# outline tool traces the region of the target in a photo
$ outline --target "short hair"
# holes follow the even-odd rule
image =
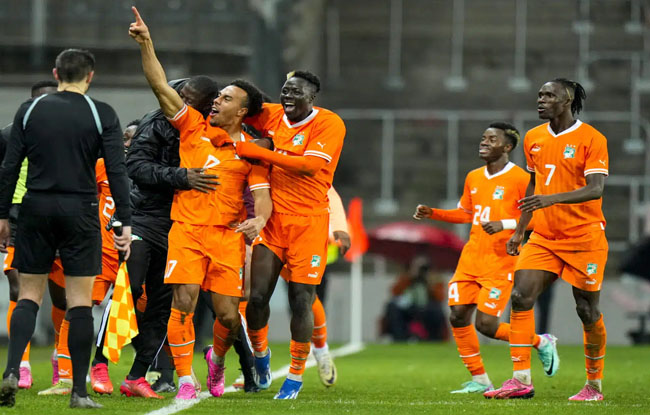
[[[57,55],[55,62],[55,66],[59,79],[63,82],[77,82],[83,80],[88,74],[94,70],[95,62],[94,55],[89,51],[81,49],[66,49]]]
[[[134,126],[138,127],[141,121],[140,119],[136,119],[131,121],[127,124],[126,128],[133,126]]]
[[[182,89],[182,88],[187,82],[189,78],[179,78],[181,79],[176,79],[168,81],[168,85],[178,92]]]
[[[34,96],[37,91],[41,89],[46,88],[54,87],[54,88],[58,87],[58,83],[56,81],[52,80],[45,80],[37,82],[31,86],[31,95]]]
[[[204,103],[207,101],[212,101],[218,95],[219,89],[218,83],[213,79],[208,76],[202,75],[198,75],[192,77],[186,82],[184,86],[188,86],[194,90],[198,93],[198,97],[200,102]]]
[[[572,115],[579,114],[583,107],[583,101],[586,100],[586,92],[583,86],[577,82],[564,78],[555,78],[550,82],[558,83],[562,85],[565,89],[570,99],[572,99],[571,108]]]
[[[512,146],[511,152],[517,146],[520,140],[520,134],[518,130],[511,124],[504,122],[494,122],[489,125],[489,128],[495,128],[500,129],[504,131],[504,135],[507,140]]]
[[[262,92],[254,85],[246,80],[241,79],[237,79],[232,81],[229,85],[235,86],[243,90],[247,93],[247,98],[245,106],[248,110],[246,117],[250,117],[254,116],[258,114],[262,111],[262,105],[264,101],[264,96]]]
[[[294,77],[303,79],[307,81],[315,87],[315,91],[317,94],[320,90],[321,86],[320,80],[318,76],[308,71],[299,70],[295,70],[287,73],[287,79]]]

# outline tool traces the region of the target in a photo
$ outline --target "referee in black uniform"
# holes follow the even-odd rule
[[[19,299],[11,321],[12,333],[9,344],[7,365],[0,390],[0,406],[14,406],[21,356],[34,331],[37,314],[47,282],[47,276],[58,248],[64,270],[66,285],[67,309],[66,318],[69,322],[69,346],[73,369],[73,388],[69,405],[74,408],[100,408],[87,396],[86,381],[93,339],[93,324],[91,294],[95,275],[101,274],[101,240],[95,169],[97,158],[104,157],[111,192],[116,204],[116,215],[124,225],[123,234],[115,237],[116,248],[128,252],[131,236],[128,180],[125,167],[122,133],[116,113],[110,106],[85,95],[94,75],[94,57],[89,51],[68,48],[57,56],[53,74],[58,83],[58,92],[29,100],[20,106],[15,117],[5,157],[0,170],[0,243],[3,247],[9,239],[9,208],[22,161],[27,156],[29,163],[25,194],[18,220],[18,229],[15,242],[16,252],[13,265],[20,273]]]

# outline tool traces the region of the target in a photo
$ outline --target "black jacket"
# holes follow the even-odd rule
[[[133,234],[148,240],[166,249],[167,245],[167,234],[171,226],[170,211],[175,190],[189,190],[190,186],[187,179],[187,172],[185,168],[179,168],[180,163],[179,148],[179,133],[167,120],[160,109],[145,114],[135,133],[127,155],[127,169],[129,177],[133,180],[133,186],[131,194],[131,206],[133,213]]]

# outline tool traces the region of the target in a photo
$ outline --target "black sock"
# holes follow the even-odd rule
[[[11,330],[8,352],[8,359],[6,369],[3,376],[4,379],[10,374],[14,374],[18,379],[21,359],[24,352],[34,332],[39,305],[32,301],[27,299],[23,299],[18,301],[13,313],[10,324]]]
[[[104,364],[108,364],[108,359],[104,356],[103,351],[103,347],[105,339],[106,333],[107,325],[106,325],[101,333],[101,338],[99,341],[99,346],[96,347],[96,351],[95,356],[92,362],[92,366],[96,366],[94,365],[102,363]]]
[[[253,353],[249,346],[248,340],[246,337],[246,330],[242,328],[237,339],[233,343],[233,347],[238,355],[239,359],[240,367],[244,375],[247,375],[248,373],[252,373],[252,369],[254,362]]]
[[[86,380],[92,348],[93,338],[93,319],[91,307],[80,306],[69,309],[66,314],[66,318],[69,322],[69,349],[72,362],[73,374],[73,391],[82,397],[87,397]]]
[[[139,360],[137,355],[133,363],[129,373],[127,376],[127,380],[135,380],[145,376],[149,365]]]

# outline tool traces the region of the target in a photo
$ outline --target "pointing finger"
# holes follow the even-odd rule
[[[136,23],[140,24],[144,22],[143,21],[136,7],[134,6],[132,6],[132,10],[134,14],[136,19]]]

